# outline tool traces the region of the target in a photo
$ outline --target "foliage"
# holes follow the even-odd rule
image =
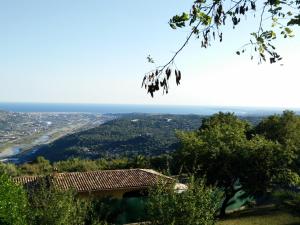
[[[26,174],[30,175],[39,174],[48,174],[52,172],[53,172],[52,166],[51,166],[50,162],[43,157],[40,156],[36,158],[32,163],[28,164],[27,163],[22,165],[19,167],[22,174],[23,173],[26,171]]]
[[[58,161],[53,163],[53,169],[57,170],[59,172],[81,172],[90,171],[101,170],[122,169],[137,168],[136,162],[135,158],[142,157],[143,159],[143,156],[137,156],[134,158],[121,157],[113,158],[103,158],[94,160],[88,159],[75,158],[71,158],[67,160]]]
[[[29,199],[31,211],[31,218],[32,224],[41,225],[77,225],[84,224],[86,214],[89,206],[87,201],[81,200],[75,196],[75,193],[71,191],[61,191],[57,190],[45,179],[40,182],[35,188],[29,190]]]
[[[171,225],[180,225],[184,224],[189,225],[210,225],[215,224],[216,218],[216,214],[220,206],[221,194],[213,188],[206,187],[203,182],[195,181],[192,179],[188,186],[189,186],[188,190],[181,193],[174,192],[173,189],[162,184],[159,185],[150,192],[149,199],[147,206],[147,211],[151,224],[160,225],[170,224]]]
[[[145,168],[154,168],[169,174],[176,174],[185,173],[194,174],[197,178],[205,176],[207,185],[216,185],[224,191],[225,197],[221,208],[224,214],[230,198],[238,191],[242,189],[248,194],[257,195],[278,187],[287,187],[291,184],[300,183],[296,168],[295,159],[299,154],[299,117],[291,112],[284,112],[283,115],[270,116],[262,121],[252,128],[248,122],[240,119],[231,113],[220,113],[207,118],[204,118],[199,129],[195,131],[177,132],[181,144],[179,149],[173,154],[167,154],[155,156],[133,155],[129,157],[102,158],[96,160],[72,158],[65,161],[51,162],[42,157],[37,158],[34,162],[17,166],[10,164],[0,164],[0,169],[14,176],[22,174],[50,174],[55,170],[59,172],[86,171],[106,169]],[[60,221],[65,224],[74,214],[82,215],[80,210],[86,211],[88,206],[74,198],[74,193],[60,193],[51,188],[49,192],[40,189],[35,193],[30,194],[30,204],[36,223],[48,223],[52,220]],[[132,121],[132,117],[122,121],[120,131],[130,123],[142,130],[145,124]],[[148,122],[160,129],[163,119],[151,118]],[[93,138],[96,134],[94,129],[80,134],[85,138],[88,133]],[[91,217],[90,223],[108,218],[106,217]],[[91,143],[92,139],[85,139],[85,144]],[[99,202],[98,206],[104,207],[103,202]],[[66,214],[63,219],[60,213]],[[200,124],[195,117],[196,124]],[[172,128],[172,124],[165,129]],[[79,219],[84,220],[83,215]],[[118,136],[119,132],[114,134]]]
[[[53,168],[54,168],[59,172],[78,172],[93,171],[97,170],[106,169],[107,168],[107,164],[106,160],[91,160],[76,158],[72,158],[64,161],[59,161],[53,164]]]
[[[240,157],[240,163],[237,164],[241,170],[239,174],[239,181],[242,185],[244,190],[250,193],[255,195],[259,195],[266,192],[274,187],[285,187],[290,185],[294,185],[298,184],[299,180],[299,176],[294,172],[292,166],[295,156],[294,152],[290,149],[286,148],[278,143],[273,142],[257,135],[247,142],[242,151],[238,152],[238,157]]]
[[[269,116],[260,122],[258,118],[250,118],[254,126],[230,113],[219,113],[203,119],[202,123],[198,122],[199,117],[171,117],[177,122],[178,118],[183,119],[179,125],[184,131],[177,132],[180,142],[180,148],[174,153],[169,153],[161,155],[149,156],[134,154],[129,157],[104,157],[97,160],[73,158],[63,161],[51,162],[42,157],[37,158],[34,162],[18,165],[0,163],[0,172],[4,172],[12,176],[17,176],[25,174],[44,175],[50,179],[54,170],[61,172],[88,171],[106,169],[142,168],[151,168],[162,171],[166,174],[178,174],[185,173],[192,174],[197,178],[205,177],[205,183],[192,181],[189,190],[181,194],[175,193],[169,189],[160,187],[150,192],[149,214],[155,224],[182,224],[182,220],[187,221],[183,224],[196,224],[190,221],[202,221],[198,224],[213,224],[216,212],[220,205],[219,196],[211,186],[220,188],[224,193],[220,211],[224,213],[231,197],[241,189],[251,195],[257,195],[281,188],[287,189],[299,184],[299,143],[300,127],[299,116],[287,111],[280,115]],[[78,199],[72,191],[64,192],[57,191],[46,181],[29,193],[29,204],[24,191],[10,181],[7,175],[1,175],[0,180],[0,220],[1,224],[31,224],[27,218],[31,218],[33,224],[107,224],[103,221],[112,222],[124,207],[121,203],[114,211],[111,206],[115,201],[111,199],[93,200],[87,199],[83,200]],[[142,131],[147,124],[158,129],[174,129],[170,121],[162,126],[166,122],[166,117],[139,117],[144,119],[143,123],[132,122],[133,117],[123,118],[120,127],[107,131],[114,123],[110,123],[101,133],[100,128],[81,132],[79,136],[87,147],[92,140],[85,135],[97,136],[99,132],[104,135],[105,131],[109,139],[112,134],[120,138],[121,130],[129,126],[128,132],[137,130],[135,135]],[[298,193],[285,194],[284,201],[297,210]],[[201,124],[198,130],[192,131],[190,127],[197,127]],[[133,123],[132,128],[128,125]]]
[[[109,196],[100,199],[96,197],[91,200],[91,207],[89,212],[88,217],[87,223],[90,224],[89,220],[96,221],[108,221],[105,223],[110,224],[122,224],[132,222],[136,222],[140,219],[139,215],[140,216],[138,211],[142,211],[144,214],[144,210],[143,205],[139,204],[140,205],[135,205],[134,211],[132,211],[131,207],[132,207],[128,202],[128,198],[117,199]],[[143,202],[144,199],[140,198],[139,200]],[[132,215],[128,216],[128,213]],[[132,197],[131,200],[133,200],[133,199]],[[134,199],[135,201],[137,198]]]
[[[175,130],[192,130],[197,128],[200,124],[202,116],[190,115],[156,115],[130,114],[104,124],[98,127],[66,136],[48,145],[41,147],[37,153],[52,161],[64,160],[70,158],[74,158],[78,157],[83,158],[89,158],[93,159],[101,157],[110,158],[125,156],[128,157],[133,157],[137,155],[143,155],[147,156],[158,155],[174,151],[177,147],[178,141],[175,134]],[[33,155],[32,158],[37,156]]]
[[[296,148],[300,148],[300,116],[296,115],[294,112],[290,111],[284,111],[282,115],[273,115],[268,117],[263,120],[255,127],[254,132],[255,133],[262,135],[269,139],[273,141],[277,141],[282,144],[287,145],[292,145]]]
[[[0,197],[1,195],[0,202],[0,224],[7,225],[26,225],[27,223],[28,203],[26,194],[22,187],[18,186],[5,174],[1,173],[0,176]]]
[[[280,115],[276,115],[270,116],[259,123],[254,129],[253,133],[256,133],[262,135],[268,139],[273,141],[278,142],[284,146],[291,151],[295,152],[294,169],[299,175],[300,173],[300,120],[300,116],[291,111],[285,111]]]
[[[208,184],[216,185],[224,190],[225,196],[221,209],[221,215],[225,215],[225,211],[229,201],[237,192],[243,189],[247,193],[253,195],[260,194],[270,189],[275,185],[288,185],[296,180],[298,176],[294,172],[292,166],[294,156],[294,152],[278,143],[275,143],[260,136],[256,135],[249,140],[247,134],[250,128],[248,123],[239,119],[231,113],[220,113],[204,120],[199,130],[194,132],[182,132],[178,134],[181,141],[181,147],[176,153],[175,157],[178,165],[182,165],[183,172],[191,173],[198,177],[205,176]]]
[[[49,176],[44,179],[41,179],[35,186],[31,186],[26,192],[22,187],[17,185],[5,174],[0,174],[0,224],[7,225],[24,225],[28,224],[35,225],[64,225],[62,224],[71,225],[89,224],[94,225],[106,225],[105,218],[99,219],[99,210],[94,212],[93,202],[89,199],[84,199],[78,198],[76,194],[72,190],[64,191],[58,191],[48,182]],[[110,209],[110,205],[106,204],[105,203],[106,209]],[[106,202],[103,200],[98,200],[98,202]]]
[[[110,218],[112,207],[112,199],[110,198],[98,199],[96,198],[91,200],[91,206],[88,212],[87,217],[87,221],[86,219],[87,224],[98,224],[103,225],[107,223],[108,224],[107,222],[103,222],[103,221],[107,221],[107,219],[112,219]]]
[[[20,173],[16,165],[11,163],[6,163],[0,162],[0,174],[6,174],[10,176],[18,176]]]
[[[198,131],[188,132],[179,132],[178,136],[181,142],[181,147],[175,154],[175,156],[178,161],[183,167],[184,172],[192,173],[198,176],[205,174],[207,175],[208,182],[214,184],[215,178],[210,181],[210,177],[219,173],[223,173],[222,177],[231,177],[232,169],[238,159],[236,154],[242,146],[246,140],[245,132],[248,125],[246,122],[240,120],[232,114],[227,114],[219,113],[203,121],[202,125]],[[226,185],[226,179],[218,185]],[[228,171],[229,174],[225,175]]]
[[[12,176],[51,174],[54,170],[58,172],[65,172],[88,171],[110,169],[145,168],[151,168],[162,172],[166,174],[176,174],[181,166],[173,160],[173,154],[170,154],[168,149],[162,146],[168,146],[172,149],[178,148],[178,140],[175,135],[176,131],[192,130],[198,128],[201,123],[201,116],[161,115],[144,115],[132,114],[118,119],[113,123],[112,121],[99,127],[65,137],[58,140],[51,145],[45,147],[38,151],[38,155],[43,155],[55,162],[51,162],[42,157],[38,157],[31,162],[18,165],[7,163],[0,163],[0,171],[4,171]],[[248,121],[255,125],[261,121],[261,117],[257,116],[241,117],[242,121]],[[68,155],[69,149],[67,146],[72,146],[73,149],[77,149],[76,157]],[[132,142],[132,137],[139,137],[148,134],[142,142]],[[95,155],[91,156],[91,152],[81,151],[81,149],[94,149]],[[127,149],[132,149],[125,156],[121,153]],[[120,140],[126,140],[126,144],[120,145]],[[154,142],[147,141],[147,139],[154,139],[158,140]],[[131,121],[137,118],[139,121],[133,122]],[[151,150],[157,146],[156,152]],[[148,145],[153,142],[156,145]],[[97,154],[101,154],[97,160]],[[146,150],[147,155],[143,154]],[[153,136],[149,135],[151,131]],[[123,132],[125,128],[127,132]],[[101,152],[105,152],[102,156]]]
[[[158,156],[162,154],[168,154],[174,151],[178,148],[178,140],[175,132],[179,130],[184,131],[195,130],[201,125],[201,121],[204,116],[196,115],[157,115],[135,114],[127,114],[113,121],[110,121],[98,127],[66,136],[61,138],[46,146],[43,146],[35,153],[24,159],[31,162],[36,156],[42,156],[51,161],[55,161],[64,160],[72,158],[82,158],[95,159],[100,158],[109,159],[133,158],[140,154],[146,157]],[[261,120],[261,116],[250,116],[242,118],[255,124]],[[121,167],[122,162],[119,163]]]
[[[167,63],[157,67],[151,71],[145,74],[142,85],[153,98],[154,92],[159,91],[161,87],[164,93],[168,93],[169,85],[169,79],[171,75],[172,67],[176,67],[174,75],[178,86],[181,77],[181,73],[174,64],[175,58],[185,47],[193,36],[201,40],[201,47],[206,48],[210,46],[214,40],[223,41],[223,28],[229,25],[234,29],[238,27],[242,20],[250,17],[254,17],[254,23],[257,23],[257,30],[251,33],[249,42],[242,46],[240,50],[236,51],[236,54],[240,55],[250,48],[250,52],[251,61],[256,55],[260,63],[268,60],[271,64],[280,61],[282,58],[278,53],[273,43],[280,36],[285,38],[294,36],[291,27],[294,25],[300,25],[300,1],[282,0],[265,0],[261,1],[247,0],[240,0],[236,1],[230,0],[223,1],[217,0],[194,0],[190,10],[176,15],[170,19],[169,24],[172,29],[176,29],[185,27],[189,27],[190,31],[188,37]],[[154,62],[151,56],[148,56],[148,61]]]

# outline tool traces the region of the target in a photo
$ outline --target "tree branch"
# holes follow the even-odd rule
[[[260,22],[257,34],[259,37],[260,31],[263,31],[262,26],[263,17],[265,10],[265,9],[268,4],[267,1],[264,5],[263,9],[260,16]]]
[[[172,63],[177,56],[184,48],[188,43],[195,32],[198,29],[202,22],[200,20],[198,23],[192,30],[188,36],[186,40],[181,47],[177,50],[173,56],[165,65],[157,67],[158,68],[162,68],[158,70],[160,71],[159,72],[158,77],[160,76],[165,68]],[[227,11],[225,14],[225,15],[239,5],[243,0],[236,1],[238,2],[232,1],[236,4],[229,9]],[[206,15],[209,15],[216,5],[215,2],[209,9],[209,10]],[[213,25],[211,25],[200,31],[203,32],[213,27]]]

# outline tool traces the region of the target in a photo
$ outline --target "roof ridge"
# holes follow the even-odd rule
[[[149,169],[139,169],[139,170],[149,173],[157,175],[168,178],[169,179],[175,180],[175,179],[161,173],[156,171],[157,170]]]
[[[104,172],[105,170],[105,172],[118,171],[133,171],[142,170],[144,169],[136,168],[131,168],[129,169],[118,169],[102,170],[97,170],[87,171],[83,171],[67,172],[56,172],[56,174],[71,174],[86,173]]]
[[[24,177],[29,178],[34,178],[43,177],[46,175],[22,175],[20,176],[12,177],[12,179],[21,178],[26,178]]]
[[[153,169],[141,168],[131,168],[129,169],[118,169],[102,170],[84,171],[65,172],[54,172],[49,174],[43,175],[23,175],[15,177],[13,178],[24,177],[32,178],[37,177],[54,176],[66,174],[75,174],[90,173],[105,172],[109,172],[126,171],[142,171],[148,173],[157,175],[173,179],[173,178],[170,177]]]

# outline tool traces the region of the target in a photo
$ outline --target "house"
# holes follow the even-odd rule
[[[104,170],[85,172],[76,172],[54,173],[50,175],[42,177],[43,176],[23,176],[14,178],[15,182],[23,185],[29,188],[38,183],[41,179],[46,178],[47,182],[51,183],[56,189],[63,191],[71,189],[75,190],[81,197],[94,196],[102,197],[107,196],[118,198],[139,196],[143,193],[147,193],[148,189],[155,186],[160,182],[171,185],[175,184],[176,180],[150,169],[124,169],[122,170]],[[175,185],[177,187],[182,187],[182,185]]]

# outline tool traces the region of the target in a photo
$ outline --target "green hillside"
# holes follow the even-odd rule
[[[138,154],[149,155],[158,155],[162,153],[166,153],[175,150],[177,143],[176,130],[190,130],[197,129],[200,125],[202,116],[190,115],[179,116],[175,115],[155,115],[131,114],[120,117],[116,120],[110,121],[98,127],[66,136],[56,141],[49,145],[43,147],[38,151],[38,155],[42,155],[46,158],[55,161],[73,157],[96,158],[103,156],[114,156],[123,155],[130,156]]]
[[[92,158],[98,158],[102,156],[110,157],[121,156],[132,156],[140,154],[145,155],[158,155],[174,151],[178,145],[178,141],[176,137],[176,130],[193,130],[198,129],[201,123],[203,116],[195,115],[161,115],[139,114],[129,114],[120,116],[116,119],[108,122],[98,127],[77,133],[66,136],[48,145],[41,147],[37,154],[31,156],[31,158],[41,155],[52,161],[63,160],[71,157]],[[247,120],[254,123],[260,120],[258,117],[248,117]]]

